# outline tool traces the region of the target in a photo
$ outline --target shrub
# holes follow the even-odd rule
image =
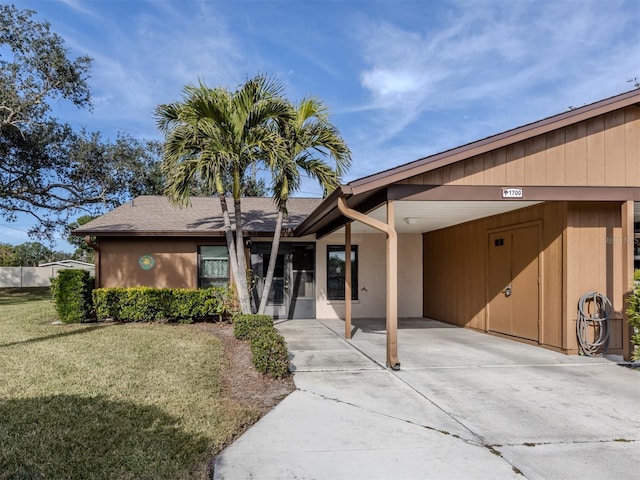
[[[245,339],[249,338],[252,331],[262,327],[268,327],[273,328],[273,319],[267,315],[251,314],[240,314],[240,313],[233,316],[232,322],[234,327],[234,337],[240,339]]]
[[[221,287],[213,287],[206,289],[195,290],[185,289],[162,289],[147,287],[118,287],[98,289],[94,290],[93,297],[97,317],[101,319],[109,318],[123,322],[172,321],[184,323],[191,323],[197,320],[219,320],[229,315],[231,302],[229,289]]]
[[[51,284],[52,296],[59,319],[65,323],[79,323],[91,316],[93,308],[92,297],[92,291],[94,288],[94,278],[90,276],[89,271],[74,269],[60,270],[58,276],[51,279]]]
[[[184,289],[177,289],[173,290],[173,300],[172,304],[175,309],[173,312],[173,317],[179,320],[183,318],[187,318],[192,317],[198,319],[205,319],[218,317],[218,320],[227,319],[234,310],[232,289],[226,287],[212,287],[195,291]]]
[[[640,360],[640,269],[634,271],[634,288],[633,293],[628,297],[627,310],[629,322],[633,328],[633,334],[631,339],[634,345],[634,350],[632,354],[632,360]]]
[[[274,378],[281,378],[289,374],[289,358],[285,340],[273,327],[263,326],[252,331],[250,337],[252,357],[252,362],[258,371]]]
[[[118,300],[120,293],[118,288],[99,288],[92,291],[92,297],[97,319],[114,318],[117,316],[117,311]]]

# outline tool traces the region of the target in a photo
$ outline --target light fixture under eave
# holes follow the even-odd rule
[[[417,218],[415,217],[407,217],[403,219],[408,225],[412,225],[416,224],[417,220]]]

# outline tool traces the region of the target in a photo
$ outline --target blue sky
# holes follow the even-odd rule
[[[57,117],[114,139],[119,130],[140,138],[161,139],[151,114],[157,105],[181,99],[182,86],[202,80],[208,85],[234,88],[256,73],[267,73],[282,82],[291,101],[310,95],[321,97],[330,108],[332,119],[352,150],[353,167],[344,180],[349,181],[518,126],[632,89],[631,78],[640,76],[640,0],[498,0],[384,1],[360,0],[279,1],[131,0],[18,0],[13,2],[19,9],[34,9],[64,38],[73,56],[88,55],[94,59],[90,82],[94,103],[93,112],[76,110],[63,103],[53,105]],[[0,220],[0,241],[17,244],[27,241],[28,218],[12,224]],[[317,196],[320,192],[312,183],[304,183],[300,195]],[[68,249],[63,241],[57,247]]]

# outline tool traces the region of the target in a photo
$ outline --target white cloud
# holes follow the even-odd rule
[[[364,67],[360,75],[361,86],[369,93],[369,103],[354,109],[370,112],[361,130],[369,143],[373,140],[375,147],[385,148],[400,136],[406,142],[409,130],[421,138],[428,132],[438,133],[438,119],[443,112],[471,113],[476,118],[481,112],[495,119],[476,126],[461,125],[458,140],[470,141],[463,131],[472,132],[482,137],[565,110],[571,105],[588,103],[627,90],[626,79],[640,74],[640,12],[636,2],[518,2],[495,1],[491,2],[454,2],[451,9],[436,19],[429,18],[429,8],[423,10],[424,20],[400,25],[390,20],[361,20],[358,30]],[[493,126],[499,130],[481,130]],[[456,135],[449,135],[454,142]]]
[[[99,17],[97,13],[88,7],[86,6],[86,2],[82,2],[81,0],[61,0],[61,2],[71,9],[75,11],[95,18]]]
[[[234,85],[244,81],[244,59],[237,46],[235,38],[223,20],[208,3],[190,4],[188,11],[174,2],[149,2],[121,18],[104,16],[98,20],[89,9],[74,1],[69,4],[85,15],[85,23],[65,37],[75,49],[94,58],[90,80],[95,106],[93,113],[85,112],[74,113],[74,119],[79,123],[97,124],[109,134],[123,128],[129,120],[136,123],[137,131],[130,131],[133,135],[156,136],[152,113],[157,104],[180,100],[183,86],[203,80],[210,85],[229,84]]]
[[[640,8],[637,1],[529,1],[485,0],[437,2],[402,1],[376,2],[333,2],[320,20],[312,16],[322,10],[315,2],[224,2],[151,0],[144,2],[98,2],[66,0],[57,6],[57,22],[52,25],[77,53],[95,57],[90,79],[96,107],[92,114],[74,109],[69,118],[110,135],[119,128],[136,136],[158,137],[151,114],[157,104],[180,99],[182,86],[203,79],[208,84],[233,88],[258,71],[274,73],[284,80],[287,92],[295,98],[311,93],[331,102],[333,117],[354,152],[354,172],[365,174],[455,146],[566,110],[571,105],[582,105],[631,88],[625,80],[640,75]]]
[[[424,81],[418,76],[416,72],[408,71],[393,71],[387,68],[381,68],[377,67],[372,70],[364,72],[362,76],[362,82],[364,86],[376,94],[381,97],[400,95],[417,91],[424,85]]]

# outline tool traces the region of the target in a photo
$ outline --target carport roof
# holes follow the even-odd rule
[[[349,221],[337,209],[337,199],[342,196],[348,198],[349,207],[364,213],[371,212],[379,217],[383,214],[381,206],[388,200],[408,200],[414,202],[427,199],[465,202],[468,206],[477,201],[499,201],[495,187],[397,185],[397,183],[418,175],[540,135],[632,105],[640,106],[640,88],[553,116],[498,134],[371,175],[357,179],[339,187],[320,204],[307,219],[302,222],[294,233],[299,236],[313,234],[323,236],[336,230]],[[494,214],[504,212],[546,200],[565,200],[578,197],[583,193],[579,187],[566,190],[565,194],[550,186],[546,193],[543,186],[533,190],[529,188],[531,196],[518,202],[502,202],[504,210],[494,209]],[[640,203],[638,188],[629,187],[625,190],[618,187],[600,189],[601,200],[633,199]],[[553,191],[552,196],[544,198],[544,194]],[[396,226],[402,218],[396,214]],[[566,198],[552,198],[558,196]]]

